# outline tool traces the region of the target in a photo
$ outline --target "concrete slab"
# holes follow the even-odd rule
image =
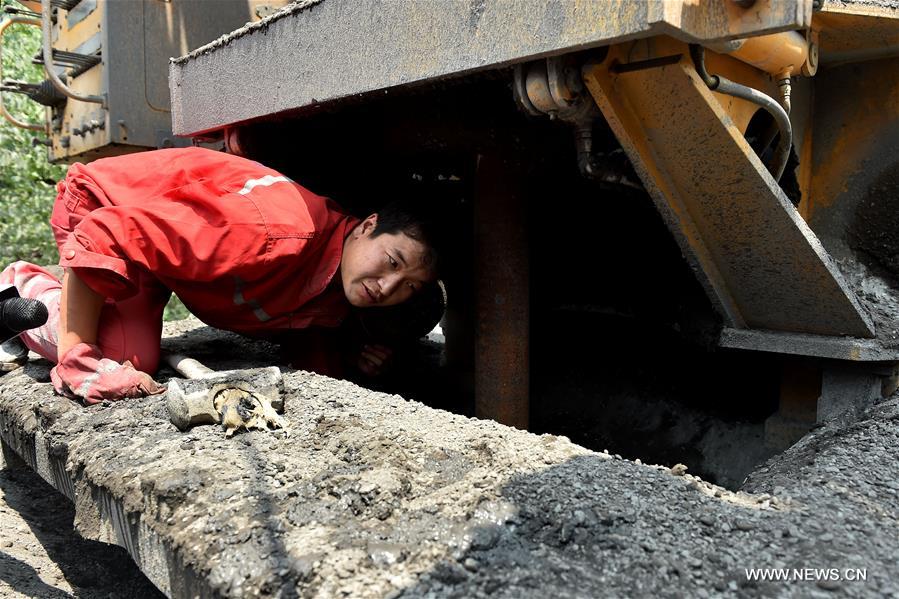
[[[35,362],[0,379],[0,436],[50,483],[74,500],[76,528],[86,537],[122,545],[151,580],[171,597],[336,597],[549,597],[676,595],[814,596],[838,589],[849,597],[899,595],[899,484],[895,483],[899,451],[899,399],[889,400],[849,429],[823,427],[749,477],[752,494],[726,492],[676,469],[649,466],[585,449],[557,436],[541,436],[428,408],[419,403],[303,372],[285,373],[291,434],[252,432],[228,439],[213,425],[180,433],[168,421],[159,397],[86,408],[52,394],[47,380],[48,364]],[[223,369],[264,355],[268,347],[200,327],[196,321],[168,327],[178,348]],[[750,581],[746,568],[797,568],[789,582]],[[838,572],[807,573],[803,568],[834,569]],[[848,580],[857,570],[864,571],[865,581]]]

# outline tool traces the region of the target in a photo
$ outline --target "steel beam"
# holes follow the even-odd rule
[[[769,352],[789,355],[808,356],[857,362],[888,362],[899,361],[899,349],[885,346],[878,340],[790,333],[777,331],[724,328],[719,335],[718,346],[726,348]]]
[[[176,60],[170,66],[170,82],[174,131],[180,135],[194,135],[231,125],[372,92],[495,68],[540,57],[588,48],[634,38],[665,34],[687,41],[707,42],[805,28],[811,23],[811,1],[758,0],[746,9],[731,0],[700,2],[693,0],[629,0],[575,1],[541,0],[494,1],[485,0],[434,2],[403,0],[304,0],[262,22],[241,29]]]
[[[820,335],[844,335],[866,338],[874,336],[873,326],[822,245],[775,182],[713,94],[700,79],[689,60],[686,45],[675,42],[657,44],[639,42],[614,46],[603,63],[585,67],[586,84],[634,166],[728,328],[761,329]],[[641,59],[668,58],[632,64],[636,55]]]
[[[501,159],[493,156],[481,156],[478,161],[475,205],[476,267],[476,302],[477,310],[475,356],[475,411],[477,417],[490,419],[521,429],[528,428],[529,408],[529,335],[530,319],[528,243],[526,229],[526,209],[519,172]]]
[[[822,65],[830,65],[899,56],[899,5],[888,0],[878,2],[851,0],[838,2],[824,2],[821,10],[814,14],[814,30],[819,31],[820,61]]]
[[[773,449],[782,451],[802,438],[815,424],[834,423],[844,426],[856,422],[877,401],[884,397],[892,382],[893,368],[879,368],[873,365],[800,358],[785,359],[778,410],[765,421],[765,435],[766,445]]]

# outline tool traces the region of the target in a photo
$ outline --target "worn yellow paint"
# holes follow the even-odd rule
[[[706,51],[706,66],[710,73],[721,75],[737,83],[749,86],[775,98],[779,92],[775,83],[770,75],[732,57]],[[758,105],[748,101],[724,94],[712,92],[715,97],[740,131],[744,133],[752,117],[761,109]]]
[[[94,119],[105,122],[107,117],[106,112],[99,104],[70,100],[63,106],[62,130],[52,129],[50,137],[52,144],[50,149],[51,161],[57,162],[107,144],[109,137],[109,124],[103,129],[97,129],[85,136],[74,136],[71,130],[80,123]],[[65,17],[57,19],[53,27],[55,39],[53,47],[58,50],[73,52],[82,44],[100,33],[100,28],[103,21],[107,0],[98,0],[96,7],[88,16],[70,29],[66,27]],[[101,95],[105,92],[103,77],[103,63],[95,66],[67,83],[68,87],[77,94],[88,96]],[[69,148],[64,148],[61,143],[62,137],[69,137]],[[104,47],[101,51],[105,54],[109,50]]]
[[[813,234],[791,206],[744,137],[744,128],[753,110],[718,100],[719,96],[709,91],[694,69],[686,45],[666,39],[656,38],[612,46],[603,64],[588,64],[583,73],[586,85],[684,251],[701,273],[711,298],[729,326],[828,335],[872,336],[874,331],[852,296],[848,294]],[[768,82],[767,75],[752,74],[752,68],[729,57],[713,59],[736,79],[740,72],[754,80]],[[674,57],[674,62],[639,64],[647,59]],[[813,302],[819,306],[814,312],[807,309]]]
[[[731,1],[685,0],[663,0],[647,4],[660,6],[663,21],[670,27],[681,30],[684,34],[697,40],[728,39],[743,37],[752,32],[774,23],[793,22],[791,29],[808,27],[812,16],[812,0],[787,1],[779,0],[758,0],[750,7],[744,8]]]
[[[825,3],[825,10],[815,15],[812,27],[819,32],[819,43],[821,50],[821,63],[830,65],[892,55],[899,53],[899,9],[883,7],[875,7],[860,5],[842,6]]]
[[[739,48],[728,54],[742,61],[755,66],[773,75],[781,75],[790,76],[799,73],[808,56],[808,44],[803,36],[796,32],[781,32],[783,33],[752,37],[743,40]]]
[[[809,221],[811,210],[811,189],[813,168],[812,155],[814,138],[813,134],[814,130],[813,126],[807,126],[805,129],[805,134],[802,142],[801,151],[799,159],[798,178],[801,199],[798,208],[800,214],[805,221]],[[813,115],[809,115],[809,120],[812,121]]]
[[[66,22],[66,18],[59,18],[55,26],[57,38],[54,42],[54,48],[74,52],[78,46],[85,42],[94,35],[100,32],[103,14],[105,11],[105,5],[108,0],[98,0],[96,8],[82,20],[77,23],[70,29],[64,26]]]
[[[706,67],[711,74],[719,74],[735,82],[752,87],[774,97],[778,94],[778,87],[770,75],[730,56],[706,50]],[[647,60],[663,56],[681,55],[689,62],[689,49],[686,44],[667,36],[656,36],[639,40],[626,44],[613,46],[619,55],[609,60],[625,63]],[[744,133],[751,118],[760,108],[754,103],[728,95],[712,92],[722,108],[728,115],[739,130]]]
[[[654,38],[611,47],[604,65],[593,65],[586,68],[583,74],[585,83],[610,126],[631,157],[640,156],[645,160],[634,161],[635,167],[644,170],[644,182],[651,182],[665,198],[676,197],[675,184],[671,179],[671,175],[652,157],[656,154],[652,132],[662,126],[657,117],[661,112],[648,113],[630,105],[629,99],[633,93],[645,99],[650,99],[664,105],[678,99],[669,97],[657,97],[641,88],[637,78],[625,79],[612,75],[608,68],[618,63],[631,63],[664,55],[681,54],[678,67],[691,69],[687,46],[666,38]],[[713,286],[726,286],[702,238],[702,234],[685,204],[673,201],[667,203],[678,224],[682,238],[696,257],[707,277],[714,280]],[[719,307],[728,314],[733,326],[744,328],[746,324],[737,306],[722,296],[723,305]],[[645,136],[632,134],[638,131],[645,132]],[[710,148],[710,153],[714,153],[714,148]]]
[[[808,197],[806,213],[809,220],[817,210],[831,207],[848,188],[848,182],[857,174],[866,168],[866,164],[887,124],[899,121],[899,76],[895,71],[883,72],[874,65],[860,65],[857,80],[862,88],[855,92],[848,90],[847,108],[840,123],[824,123],[816,118],[815,128],[828,127],[841,129],[830,147],[821,146],[814,148],[814,157],[810,184],[804,194]]]

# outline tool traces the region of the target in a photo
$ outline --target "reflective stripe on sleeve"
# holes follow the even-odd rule
[[[265,322],[271,319],[271,316],[266,313],[257,300],[253,299],[249,300],[244,299],[243,290],[244,281],[235,275],[234,279],[235,283],[234,304],[240,306],[245,304],[250,306],[253,310],[253,312],[259,321]]]
[[[278,182],[293,182],[291,179],[285,176],[279,176],[267,175],[259,179],[251,179],[246,182],[241,190],[236,193],[242,195],[248,195],[256,186],[270,186]]]

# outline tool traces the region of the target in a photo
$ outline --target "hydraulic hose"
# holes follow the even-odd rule
[[[767,167],[775,181],[779,181],[788,161],[792,145],[792,130],[789,118],[785,110],[777,101],[753,88],[735,83],[725,78],[718,76],[718,86],[716,91],[752,102],[764,108],[772,115],[780,130],[780,139],[773,157]]]
[[[53,60],[52,37],[51,10],[51,0],[41,0],[42,11],[41,15],[42,33],[43,37],[42,42],[42,54],[44,65],[44,69],[49,79],[55,88],[60,92],[71,99],[86,102],[99,103],[106,109],[106,96],[84,95],[76,93],[63,83],[55,70],[55,66]]]
[[[711,90],[743,99],[754,103],[765,109],[774,119],[779,129],[780,139],[774,154],[770,162],[766,167],[775,180],[779,182],[788,161],[792,145],[792,129],[788,114],[780,104],[772,98],[753,88],[733,82],[723,77],[709,74],[705,68],[704,57],[704,48],[699,45],[690,45],[690,51],[697,73]]]

